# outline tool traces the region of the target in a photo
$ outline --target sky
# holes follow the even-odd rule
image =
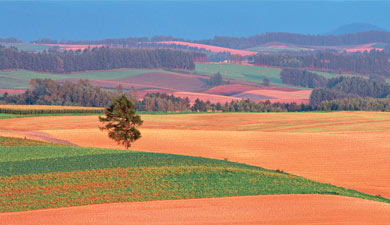
[[[44,38],[74,40],[94,40],[108,38],[118,38],[163,35],[171,35],[191,40],[207,39],[216,36],[249,36],[269,32],[288,32],[310,34],[322,34],[330,32],[340,26],[353,23],[369,23],[390,31],[390,2],[378,1],[306,1],[211,1],[119,1],[115,2],[97,1],[42,1],[6,2],[0,0],[1,11],[0,16],[0,37],[15,37],[25,41],[29,41]]]

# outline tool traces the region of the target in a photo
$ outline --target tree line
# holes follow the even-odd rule
[[[352,54],[341,54],[330,52],[319,52],[312,54],[259,54],[252,57],[254,64],[258,66],[269,66],[295,68],[301,68],[324,71],[324,72],[343,73],[349,73],[367,75],[377,75],[390,77],[390,46],[381,51],[374,50],[367,52]]]
[[[199,53],[195,53],[164,49],[116,49],[105,47],[96,48],[74,51],[44,51],[40,53],[31,53],[19,50],[15,48],[7,48],[0,46],[0,70],[9,69],[21,69],[40,72],[63,73],[67,73],[94,70],[105,70],[121,68],[165,68],[172,69],[191,70],[195,69],[194,57],[201,57]]]
[[[315,88],[312,92],[310,99],[310,104],[316,107],[322,104],[320,102],[327,101],[337,99],[350,99],[354,98],[367,97],[376,98],[380,99],[390,97],[390,85],[386,83],[379,81],[370,79],[366,79],[359,77],[350,77],[340,76],[342,77],[333,78],[328,80],[326,86],[322,88]]]
[[[111,104],[113,97],[119,96],[125,94],[134,102],[136,110],[141,111],[178,112],[189,112],[187,111],[200,112],[214,111],[223,112],[294,112],[324,110],[359,110],[388,111],[390,100],[390,85],[381,82],[355,77],[340,77],[330,79],[325,88],[318,88],[314,89],[310,98],[310,104],[282,103],[272,103],[268,100],[263,102],[255,102],[248,99],[243,99],[239,101],[235,101],[218,103],[196,99],[192,107],[189,99],[167,94],[157,93],[146,94],[142,100],[138,99],[137,91],[133,88],[126,93],[119,87],[114,91],[110,91],[95,87],[89,84],[88,80],[81,80],[77,83],[67,82],[59,84],[50,79],[32,79],[30,83],[31,88],[23,94],[17,95],[13,95],[3,94],[0,98],[0,104],[54,105],[86,106],[99,107],[104,107]]]
[[[23,43],[23,41],[17,39],[12,37],[8,38],[0,38],[0,43]]]
[[[102,107],[110,104],[113,95],[112,92],[93,86],[86,80],[79,80],[79,82],[75,84],[69,81],[67,81],[62,85],[50,79],[32,79],[30,82],[30,88],[25,93],[18,95],[9,95],[6,93],[0,97],[0,102],[7,104],[43,105],[53,105],[76,106]]]
[[[114,47],[114,46],[121,47],[133,47],[137,46],[139,42],[149,42],[172,41],[185,41],[218,46],[237,49],[245,49],[268,43],[276,42],[293,44],[298,45],[329,46],[352,45],[372,43],[390,43],[390,32],[386,31],[366,31],[362,32],[340,35],[318,35],[302,34],[282,32],[270,32],[248,37],[238,37],[216,36],[212,39],[199,40],[191,41],[171,36],[155,36],[151,38],[145,37],[134,37],[98,40],[64,40],[59,41],[50,39],[48,38],[32,41],[32,43],[45,44],[101,44]]]
[[[195,41],[193,42],[199,43],[213,45],[230,48],[241,49],[245,49],[255,47],[263,44],[275,42],[286,43],[300,45],[328,46],[351,45],[363,44],[379,42],[380,43],[390,43],[390,32],[386,31],[367,31],[363,32],[341,35],[311,35],[291,33],[281,32],[277,32],[265,33],[258,35],[247,37],[238,37],[216,36],[212,39],[203,40]]]
[[[327,79],[324,77],[315,73],[306,70],[287,68],[283,68],[280,74],[281,79],[284,84],[289,84],[297,86],[312,88],[324,87],[327,83]]]
[[[322,101],[320,105],[317,108],[317,110],[326,111],[384,111],[389,112],[390,110],[390,99],[389,97],[383,98],[373,98],[369,97],[361,98],[363,97],[360,97],[356,98],[349,98],[337,99]]]
[[[146,37],[139,37],[117,38],[109,38],[101,40],[67,40],[63,39],[59,41],[50,39],[51,38],[45,38],[32,41],[31,43],[42,44],[62,44],[85,45],[102,45],[119,48],[131,48],[136,47],[138,46],[140,42],[149,42],[172,41],[184,41],[184,39],[171,36],[166,36],[160,35],[158,36],[154,36],[150,38]]]

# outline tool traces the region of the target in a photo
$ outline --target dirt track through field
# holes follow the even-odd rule
[[[241,225],[266,224],[279,225],[308,225],[312,224],[333,225],[349,225],[366,224],[387,225],[390,220],[390,208],[388,204],[340,196],[322,195],[272,195],[270,196],[252,196],[221,198],[154,201],[126,203],[116,203],[32,211],[0,214],[0,224],[15,225],[51,224],[62,225],[83,225],[108,224],[122,225],[129,224],[133,225],[166,224],[186,224],[197,225],[210,224]]]

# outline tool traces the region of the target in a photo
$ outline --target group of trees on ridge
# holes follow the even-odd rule
[[[310,103],[314,108],[319,107],[318,109],[323,109],[321,103],[327,100],[326,107],[330,100],[332,105],[343,104],[346,102],[340,101],[332,101],[332,100],[355,99],[366,98],[382,99],[390,97],[390,85],[381,80],[364,78],[362,77],[351,77],[343,76],[327,79],[317,74],[305,70],[295,69],[283,69],[281,72],[281,78],[284,83],[310,88],[314,88],[310,97]],[[356,101],[352,100],[348,100],[349,103],[358,108],[362,107],[365,108],[373,105],[366,104],[364,107],[360,104],[360,106],[356,106]],[[368,99],[371,103],[373,99]],[[381,104],[383,100],[378,100]],[[338,107],[329,107],[333,109]]]
[[[31,80],[31,88],[23,94],[17,95],[12,95],[4,94],[0,96],[0,104],[21,104],[62,105],[87,106],[103,107],[111,104],[114,97],[125,94],[134,102],[136,110],[141,111],[180,112],[192,111],[201,112],[210,111],[233,112],[292,112],[322,110],[357,110],[390,111],[390,85],[381,82],[355,77],[340,77],[330,79],[325,88],[318,88],[314,89],[310,100],[310,104],[282,103],[272,103],[268,100],[263,102],[255,102],[248,99],[215,104],[210,102],[197,99],[192,107],[188,98],[176,97],[168,94],[154,93],[146,94],[142,100],[139,100],[136,90],[132,89],[126,93],[119,87],[114,91],[110,91],[95,87],[89,84],[88,80],[81,80],[76,84],[69,82],[59,84],[50,79],[35,79]]]
[[[200,53],[196,53],[172,50],[164,49],[116,49],[104,47],[88,49],[81,51],[44,51],[40,53],[31,53],[17,50],[16,48],[7,48],[0,46],[0,70],[9,69],[22,69],[40,72],[63,73],[67,73],[94,70],[105,70],[121,68],[165,68],[172,69],[191,70],[195,69],[194,56],[199,57]]]
[[[141,42],[149,42],[172,41],[184,41],[184,39],[171,36],[168,36],[161,35],[157,36],[154,36],[150,38],[146,37],[139,37],[117,38],[111,38],[100,40],[67,40],[63,39],[59,41],[50,39],[51,38],[45,38],[32,41],[31,43],[42,44],[62,44],[85,45],[104,45],[112,47],[127,48],[137,47]]]
[[[368,98],[366,97],[381,99],[390,97],[390,85],[386,83],[379,81],[370,79],[366,79],[359,77],[350,77],[340,76],[342,77],[333,78],[328,80],[326,86],[321,88],[315,88],[312,92],[310,98],[310,104],[315,107],[320,106],[323,101],[339,99]]]
[[[292,85],[297,86],[312,88],[324,87],[327,83],[327,79],[324,77],[315,73],[304,70],[288,68],[286,68],[281,70],[280,76],[283,83]]]
[[[326,46],[352,45],[372,43],[390,43],[390,32],[386,31],[367,31],[363,32],[341,35],[313,35],[279,32],[275,32],[265,33],[249,37],[236,37],[216,36],[212,39],[207,40],[193,41],[199,43],[213,45],[223,47],[238,49],[245,49],[255,47],[263,44],[275,42],[299,45]]]
[[[112,39],[96,40],[64,40],[58,41],[47,38],[34,41],[32,43],[45,44],[90,44],[88,45],[97,44],[103,44],[109,46],[114,46],[133,47],[137,46],[139,42],[179,41],[184,41],[205,44],[237,49],[245,49],[258,46],[263,44],[275,42],[299,45],[328,46],[365,44],[370,43],[390,43],[390,32],[386,31],[366,31],[362,32],[342,35],[312,35],[281,32],[270,32],[248,37],[238,37],[216,36],[212,39],[198,40],[192,41],[174,37],[172,36],[155,36],[151,38],[145,37],[133,37]]]
[[[254,64],[258,66],[269,66],[289,68],[300,68],[324,71],[324,72],[343,73],[349,73],[367,75],[377,75],[390,77],[390,48],[388,47],[381,51],[371,50],[373,51],[354,54],[341,54],[329,52],[320,52],[312,54],[259,54],[252,57]]]
[[[113,96],[111,92],[91,85],[87,80],[79,80],[79,82],[75,84],[69,81],[67,81],[62,85],[50,79],[32,79],[30,82],[30,88],[25,93],[18,95],[9,95],[6,93],[0,97],[0,102],[7,104],[15,104],[38,105],[61,105],[78,106],[101,107],[109,105]]]

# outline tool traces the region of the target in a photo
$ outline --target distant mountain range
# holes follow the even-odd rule
[[[366,23],[351,23],[353,24],[349,24],[341,26],[334,30],[326,34],[331,35],[342,35],[346,34],[362,32],[367,31],[384,31],[386,30],[382,28],[372,24]]]

